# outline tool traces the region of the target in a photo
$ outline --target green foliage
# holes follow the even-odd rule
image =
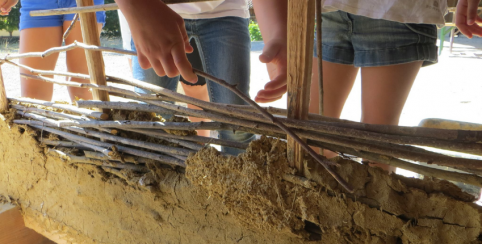
[[[13,31],[18,30],[20,18],[20,1],[15,7],[14,6],[9,14],[10,15],[0,17],[0,28],[1,30],[5,30],[10,33],[10,36],[12,36]]]
[[[109,38],[114,37],[118,37],[121,35],[120,28],[119,20],[117,11],[106,11],[106,22],[104,26],[102,31],[102,35]],[[115,3],[115,1],[113,0],[105,0],[105,4],[111,3]]]
[[[263,40],[258,24],[253,21],[251,21],[249,25],[249,30],[251,41],[261,41]]]

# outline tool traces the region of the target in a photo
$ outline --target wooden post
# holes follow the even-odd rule
[[[310,88],[312,73],[312,62],[313,56],[314,34],[315,0],[289,0],[288,3],[288,95],[288,118],[303,119],[307,119],[308,115]],[[290,166],[296,167],[301,173],[303,167],[304,151],[292,138],[288,138],[288,158],[292,165]]]
[[[104,62],[102,56],[102,52],[97,51],[85,50],[88,68],[91,79],[91,83],[99,85],[106,85]],[[100,42],[98,26],[96,18],[96,12],[90,13],[81,13],[80,16],[82,34],[83,38],[83,42],[89,45],[93,45],[100,46]],[[94,89],[93,91],[93,96],[94,100],[109,101],[109,97],[108,92]],[[93,0],[76,0],[77,6],[80,7],[89,6],[93,6]]]
[[[323,70],[322,65],[323,67],[322,58],[322,8],[323,0],[316,0],[316,36],[317,44],[316,42],[317,51],[316,56],[317,54],[318,64],[318,73],[319,95],[319,113],[320,115],[324,115],[324,106],[323,99],[324,95],[323,80]]]
[[[6,94],[6,92],[4,84],[3,76],[1,68],[1,65],[0,68],[0,113],[4,113],[8,111],[8,100]]]

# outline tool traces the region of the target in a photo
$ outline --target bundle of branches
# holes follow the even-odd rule
[[[90,79],[88,75],[40,70],[34,69],[9,61],[14,58],[33,57],[44,57],[53,53],[80,47],[92,50],[105,51],[136,55],[130,51],[90,46],[78,43],[60,48],[54,48],[42,53],[31,53],[5,57],[1,62],[20,66],[30,71],[33,75],[23,74],[27,77],[66,86],[104,90],[111,95],[130,99],[139,103],[92,101],[78,101],[77,106],[56,104],[32,99],[18,98],[9,98],[13,102],[23,104],[36,104],[68,111],[73,114],[60,113],[38,108],[31,108],[20,105],[11,105],[25,118],[13,121],[18,124],[25,124],[60,136],[68,141],[61,144],[87,148],[103,153],[107,158],[115,158],[117,152],[181,167],[185,166],[183,161],[190,153],[200,149],[206,144],[214,144],[238,148],[246,148],[248,144],[236,142],[190,135],[181,136],[167,133],[168,130],[228,130],[243,131],[275,137],[284,138],[288,135],[296,139],[310,155],[327,169],[348,192],[352,190],[332,169],[334,163],[315,153],[308,145],[317,146],[341,153],[353,155],[369,160],[402,168],[428,176],[461,182],[482,187],[482,160],[454,157],[426,150],[416,146],[423,146],[478,155],[482,155],[482,132],[382,125],[374,125],[359,123],[310,114],[308,120],[297,120],[286,118],[287,111],[283,109],[261,107],[237,90],[235,86],[197,70],[195,73],[228,88],[246,101],[249,105],[244,106],[213,103],[196,99],[138,80],[107,76],[108,86],[55,80],[44,75],[58,75],[86,79]],[[116,120],[106,120],[106,114],[89,110],[93,108],[100,109],[116,109],[151,112],[163,114],[204,118],[214,121],[205,123],[167,122]],[[117,131],[128,131],[177,143],[182,147],[170,147],[119,137],[111,133]],[[451,170],[437,169],[409,162],[414,161],[447,167]],[[202,110],[190,109],[171,103],[175,101],[195,105]],[[135,87],[151,90],[152,94],[141,94],[133,91]],[[113,86],[112,83],[120,83],[131,87],[126,89]],[[309,139],[306,144],[300,137]],[[455,169],[460,172],[454,172],[450,169]]]

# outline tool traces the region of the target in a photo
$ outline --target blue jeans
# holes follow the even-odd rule
[[[249,96],[250,66],[250,49],[251,45],[248,27],[248,19],[236,17],[222,17],[224,18],[203,19],[193,20],[185,19],[185,26],[191,40],[195,41],[197,47],[193,54],[198,56],[189,55],[187,56],[194,68],[202,70],[231,84],[237,84],[238,89]],[[176,91],[179,81],[179,77],[170,78],[166,76],[162,77],[157,76],[153,69],[144,70],[140,67],[137,57],[133,57],[132,62],[134,78],[175,91]],[[211,102],[242,105],[247,105],[247,103],[232,92],[225,88],[209,80],[208,79],[207,84],[209,96]],[[250,142],[255,138],[253,134],[239,131],[219,131],[219,138],[233,141],[244,142]],[[234,156],[244,151],[240,149],[222,147],[222,151]],[[136,92],[147,93],[151,93],[142,89],[136,88]],[[132,49],[135,50],[135,46],[132,42]]]

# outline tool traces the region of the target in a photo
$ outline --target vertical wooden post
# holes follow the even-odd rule
[[[308,115],[310,88],[312,73],[312,62],[313,56],[314,34],[315,0],[289,0],[288,3],[288,95],[288,118],[303,119],[307,119]],[[288,138],[288,158],[292,165],[302,172],[304,155],[304,151],[292,138]]]
[[[91,83],[101,85],[106,85],[105,70],[102,52],[97,51],[85,50],[88,68],[91,79]],[[83,42],[87,44],[92,45],[100,46],[100,42],[98,26],[96,18],[96,12],[90,13],[81,13],[80,16],[82,34],[83,38]],[[93,96],[94,100],[109,101],[109,97],[108,92],[93,89]],[[86,6],[90,6],[94,5],[93,0],[76,0],[77,6],[80,7]]]
[[[323,0],[316,0],[316,41],[317,53],[316,53],[318,61],[318,73],[319,95],[319,114],[322,115],[324,114],[324,108],[323,97],[324,93],[323,82],[323,70],[322,65],[323,67],[322,58],[322,4]]]
[[[3,76],[1,68],[1,65],[0,68],[0,113],[4,113],[8,111],[8,100],[6,94],[6,92],[4,84]]]

